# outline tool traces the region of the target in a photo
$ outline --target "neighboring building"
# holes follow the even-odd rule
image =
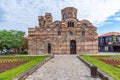
[[[95,27],[87,20],[83,20],[79,21],[77,18],[77,9],[73,7],[67,7],[63,9],[62,9],[61,13],[62,17],[62,19],[61,21],[57,21],[59,20],[53,22],[52,19],[52,14],[50,13],[46,13],[45,16],[40,16],[38,17],[39,25],[34,28],[29,28],[28,31],[28,35],[29,39],[28,44],[28,53],[31,54],[44,54],[49,53],[64,54],[68,54],[85,53],[98,53],[98,35],[96,31],[96,27]]]
[[[118,32],[110,32],[99,36],[99,51],[102,52],[120,52],[120,33]]]

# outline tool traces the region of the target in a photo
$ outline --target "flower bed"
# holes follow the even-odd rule
[[[7,56],[3,56],[1,57],[0,55],[0,68],[1,66],[0,71],[1,69],[0,76],[0,80],[14,80],[12,79],[18,76],[26,71],[30,69],[39,63],[43,61],[50,56],[9,56],[5,57]]]
[[[16,67],[28,62],[35,59],[36,58],[31,56],[29,57],[22,56],[20,57],[0,57],[0,73],[5,71],[8,70],[9,70]]]
[[[120,55],[101,55],[97,56],[90,56],[97,59],[101,61],[116,67],[120,67]]]
[[[83,58],[92,64],[96,66],[97,66],[97,68],[104,72],[116,80],[120,80],[120,65],[119,67],[120,63],[117,61],[119,61],[120,55],[82,55],[81,57]],[[106,61],[108,62],[105,62]]]

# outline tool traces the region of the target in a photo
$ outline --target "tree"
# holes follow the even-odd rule
[[[4,52],[5,49],[8,53],[8,50],[14,48],[19,50],[17,51],[19,51],[21,47],[25,44],[25,42],[24,38],[25,32],[14,30],[6,31],[8,30],[4,30],[0,31],[0,51],[3,52]]]
[[[25,33],[25,32],[13,30],[10,30],[13,35],[13,41],[12,46],[13,48],[17,48],[19,52],[21,49],[21,48],[25,43],[24,37]]]
[[[1,32],[0,30],[0,48],[1,52],[4,52],[4,50],[8,50],[8,47],[9,49],[12,45],[11,42],[12,44],[11,38],[12,40],[12,36],[13,36],[11,32],[6,30],[2,30]]]

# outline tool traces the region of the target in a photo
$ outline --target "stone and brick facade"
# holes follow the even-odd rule
[[[52,21],[52,14],[50,13],[45,13],[45,16],[40,16],[38,17],[39,25],[34,28],[29,28],[28,31],[29,40],[28,43],[28,53],[31,54],[35,54],[35,55],[51,53],[62,54],[68,54],[91,53],[98,53],[98,35],[96,31],[96,27],[95,27],[87,20],[81,20],[81,21],[77,19],[77,9],[73,7],[67,7],[63,9],[62,8],[61,15],[62,13],[62,17],[61,21],[55,20],[57,21]]]

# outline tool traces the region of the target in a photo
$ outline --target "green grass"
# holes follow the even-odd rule
[[[82,57],[89,62],[95,65],[96,66],[102,71],[106,73],[110,76],[114,78],[116,80],[120,80],[120,68],[116,67],[114,67],[103,62],[91,57],[88,55],[83,55]]]
[[[48,59],[48,56],[34,56],[37,58],[29,62],[17,67],[10,70],[6,71],[2,73],[0,73],[0,80],[11,80],[16,77],[18,76],[27,70],[31,68],[40,62],[44,61],[47,57]],[[28,55],[27,57],[29,57]]]

